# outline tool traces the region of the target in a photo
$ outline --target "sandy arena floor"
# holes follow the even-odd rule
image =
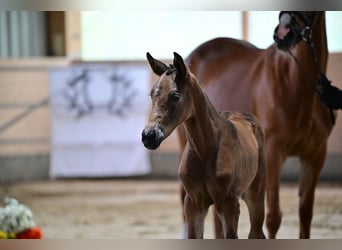
[[[7,185],[0,185],[0,192],[1,206],[3,206],[2,200],[6,196],[10,196],[29,206],[33,212],[35,220],[42,230],[46,239],[89,238],[138,239],[179,239],[182,226],[181,210],[178,193],[179,186],[176,180],[117,179],[116,179],[107,180],[62,180],[26,183]],[[312,238],[342,239],[342,186],[321,184],[317,189],[313,223],[312,224]],[[297,238],[298,232],[298,211],[297,185],[283,184],[281,190],[281,204],[283,211],[283,221],[277,238]],[[241,213],[239,225],[239,238],[246,238],[249,231],[248,216],[245,204],[241,201]],[[212,214],[209,210],[205,228],[205,238],[213,238]]]

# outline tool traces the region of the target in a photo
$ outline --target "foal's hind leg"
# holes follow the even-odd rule
[[[300,225],[300,229],[299,238],[310,238],[310,233],[311,225],[313,214],[313,210],[315,191],[316,186],[322,167],[323,167],[326,155],[326,143],[319,151],[306,157],[300,157],[302,167],[302,171],[300,179],[299,194],[300,198],[299,207]]]
[[[264,178],[255,178],[253,182],[246,192],[243,198],[247,205],[249,213],[250,224],[251,226],[250,231],[248,237],[250,239],[257,238],[262,239],[266,238],[263,232],[263,226],[265,215],[265,185]]]
[[[243,198],[246,203],[248,208],[251,228],[250,227],[250,232],[248,238],[265,238],[265,236],[262,229],[265,217],[265,200],[266,178],[266,165],[264,155],[262,149],[259,156],[258,172],[253,181],[245,193]]]

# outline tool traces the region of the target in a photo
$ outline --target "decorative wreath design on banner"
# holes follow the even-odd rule
[[[106,111],[107,113],[121,117],[125,117],[132,107],[133,102],[138,92],[134,88],[132,80],[115,70],[111,72],[99,87],[99,82],[92,79],[92,74],[94,70],[83,69],[78,71],[73,71],[71,78],[67,81],[65,89],[63,91],[63,95],[68,105],[68,109],[76,113],[76,118],[81,118],[92,113],[99,111]],[[106,89],[102,91],[106,96],[106,98],[99,99],[99,96],[94,95],[93,91],[101,87]]]

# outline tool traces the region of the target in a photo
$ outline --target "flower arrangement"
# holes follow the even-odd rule
[[[41,239],[43,236],[41,229],[38,227],[33,219],[33,215],[31,211],[26,205],[20,204],[17,200],[12,198],[7,197],[4,199],[5,207],[0,207],[0,239]]]

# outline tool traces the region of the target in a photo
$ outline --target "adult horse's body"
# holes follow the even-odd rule
[[[248,238],[265,238],[262,230],[264,219],[265,178],[266,172],[264,153],[264,134],[261,126],[252,114],[232,113],[228,112],[222,113],[216,111],[199,85],[196,78],[185,65],[183,59],[175,52],[174,64],[169,67],[147,54],[148,60],[153,71],[161,77],[151,90],[152,110],[149,122],[142,133],[142,140],[145,146],[150,149],[156,149],[165,138],[180,124],[184,122],[188,141],[181,160],[178,171],[181,182],[186,192],[184,199],[184,208],[187,238],[203,238],[204,226],[204,220],[210,205],[215,204],[216,214],[222,226],[220,238],[237,238],[237,233],[239,214],[239,197],[245,200],[249,211],[251,227]]]
[[[246,42],[227,38],[220,38],[209,41],[201,45],[193,51],[187,59],[191,71],[195,74],[216,109],[223,110],[237,110],[243,112],[251,112],[257,116],[265,130],[266,142],[265,148],[267,167],[267,218],[266,222],[270,238],[275,238],[281,222],[282,215],[279,203],[279,191],[281,167],[288,156],[298,156],[301,163],[301,173],[299,187],[299,196],[300,238],[309,238],[313,212],[314,194],[317,182],[326,157],[327,147],[327,140],[333,127],[328,108],[321,103],[315,94],[313,86],[319,75],[312,52],[308,44],[297,39],[294,28],[310,25],[312,32],[312,41],[316,49],[320,68],[325,74],[326,70],[328,55],[324,12],[305,12],[301,13],[285,13],[280,19],[279,27],[275,34],[279,42],[287,42],[282,44],[282,49],[290,49],[301,64],[302,70],[290,55],[273,45],[263,51]],[[181,145],[184,145],[185,139],[182,129],[180,129],[180,137]],[[216,220],[216,230],[220,231],[220,223]],[[310,24],[303,24],[303,16]],[[294,22],[299,25],[294,27]]]

